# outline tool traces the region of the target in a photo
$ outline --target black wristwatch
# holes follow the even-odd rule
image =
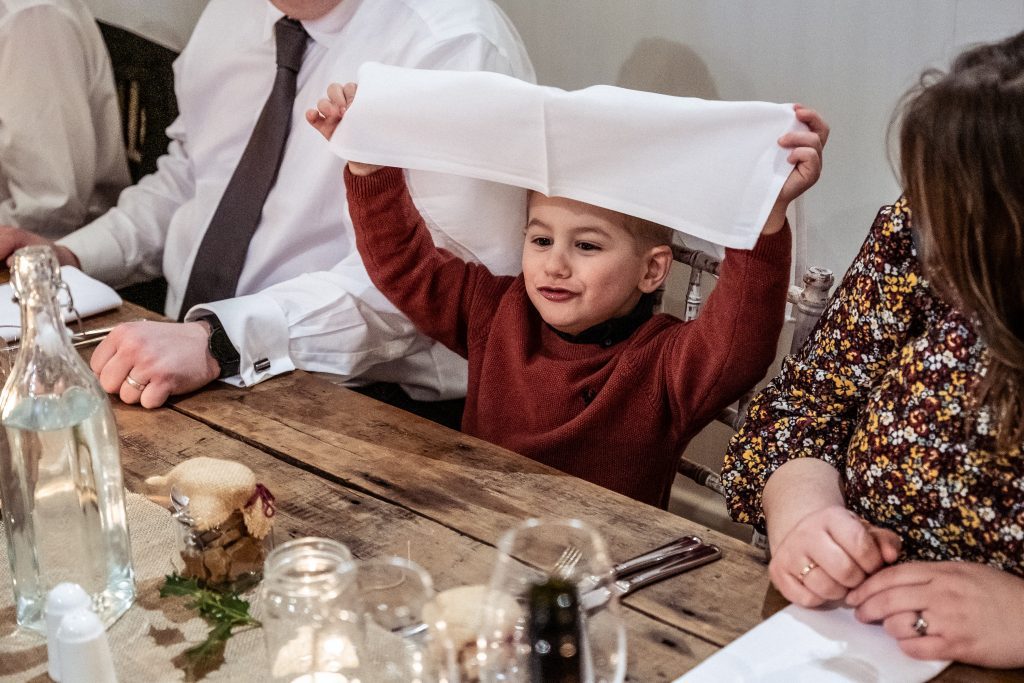
[[[240,354],[229,338],[217,315],[207,315],[197,319],[197,321],[205,321],[210,327],[208,346],[211,355],[217,362],[220,368],[219,378],[230,377],[238,374],[240,365]]]

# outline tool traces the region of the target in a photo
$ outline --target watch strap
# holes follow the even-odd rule
[[[220,378],[230,377],[238,374],[240,366],[240,354],[229,338],[222,324],[217,316],[210,314],[196,319],[207,322],[210,327],[210,332],[208,344],[208,348],[211,355],[217,362],[220,368]]]

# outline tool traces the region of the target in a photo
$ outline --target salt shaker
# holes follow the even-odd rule
[[[61,683],[116,683],[116,676],[111,652],[103,624],[98,615],[89,608],[79,608],[65,615],[57,632],[61,676]]]
[[[63,617],[72,611],[81,608],[88,608],[91,603],[89,596],[80,585],[68,582],[62,582],[56,586],[48,593],[45,608],[46,635],[47,641],[48,673],[51,679],[58,682],[62,680],[61,675],[57,634]]]

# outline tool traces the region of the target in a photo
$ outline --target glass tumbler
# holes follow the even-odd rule
[[[263,629],[269,658],[271,680],[276,682],[323,683],[350,683],[360,679],[363,628],[358,599],[355,592],[356,566],[348,549],[341,543],[328,539],[311,537],[293,540],[279,546],[267,556],[261,593]]]
[[[384,557],[359,562],[356,589],[362,606],[365,629],[363,657],[365,681],[407,683],[445,683],[455,680],[452,670],[452,660],[443,631],[443,624],[425,623],[423,607],[434,597],[432,581],[428,573],[414,562],[400,557]]]
[[[486,683],[549,681],[553,683],[619,683],[625,679],[626,657],[625,635],[615,592],[603,590],[612,584],[612,569],[602,538],[591,528],[579,520],[547,520],[531,519],[507,532],[498,543],[499,553],[485,600],[474,660],[479,669],[473,676]]]

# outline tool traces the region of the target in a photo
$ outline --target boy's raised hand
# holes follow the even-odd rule
[[[327,90],[327,96],[319,100],[315,108],[306,111],[306,120],[329,141],[354,99],[357,87],[356,83],[348,83],[344,85],[337,83],[331,83]]]
[[[785,220],[785,214],[788,204],[812,186],[819,178],[822,167],[822,152],[829,134],[829,128],[816,111],[795,103],[794,108],[797,119],[806,125],[810,130],[787,133],[778,139],[778,144],[782,147],[791,150],[787,160],[795,165],[783,186],[771,213],[762,230],[762,234],[771,234],[782,228]]]
[[[308,123],[317,130],[329,141],[354,100],[357,89],[357,84],[351,82],[344,85],[333,83],[329,85],[326,97],[319,100],[315,108],[306,111],[305,116]],[[349,161],[349,170],[355,175],[369,175],[382,167],[378,166]]]

